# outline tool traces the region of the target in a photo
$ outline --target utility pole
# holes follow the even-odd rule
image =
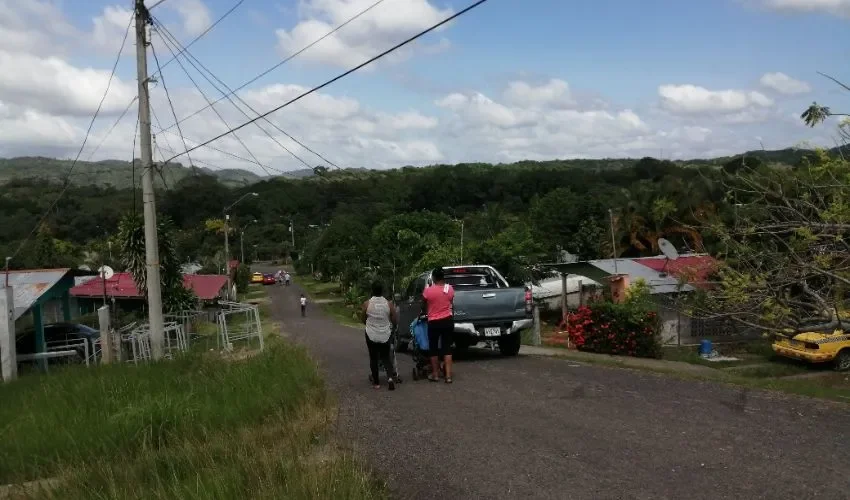
[[[231,279],[230,265],[229,242],[229,221],[230,215],[225,213],[224,228],[224,243],[225,247],[224,264],[225,273],[227,276],[228,292],[229,294],[232,286]]]
[[[150,17],[143,0],[135,0],[135,19],[140,138],[140,146],[142,173],[142,189],[146,263],[146,279],[148,302],[150,337],[152,356],[155,361],[163,358],[163,346],[164,324],[162,313],[161,285],[155,198],[153,183],[153,165],[147,65],[146,51],[147,47],[146,32]]]

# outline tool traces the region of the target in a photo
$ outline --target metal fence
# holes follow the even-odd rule
[[[260,351],[264,349],[264,342],[259,310],[259,306],[254,304],[221,301],[220,304],[222,308],[218,315],[218,348],[230,351],[234,349],[234,342],[243,342],[250,346],[255,338]]]

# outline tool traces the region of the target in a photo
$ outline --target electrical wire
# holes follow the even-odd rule
[[[217,81],[226,88],[230,89],[216,76],[187,50],[183,52],[183,56],[208,83],[219,92],[244,116],[249,119],[252,118],[248,114],[231,99],[228,95],[206,76],[205,72],[198,68],[198,64]],[[288,148],[259,124],[255,124],[266,136],[307,168],[312,170],[314,168],[302,158]],[[204,98],[208,103],[210,108],[225,124],[226,129],[230,127],[216,109],[215,106],[191,76],[183,65],[178,56],[177,61],[184,70],[189,78]],[[159,34],[167,48],[174,54],[174,51],[169,44],[169,38],[172,43],[179,45],[174,36],[157,20],[155,20],[157,27],[162,29],[166,36]],[[269,121],[266,120],[285,135],[306,149],[324,159],[324,157],[314,151]],[[250,109],[256,114],[260,114],[237,95],[237,99]],[[256,158],[238,136],[234,134],[237,139],[249,153],[252,157]]]
[[[244,162],[250,163],[258,166],[264,170],[269,169],[277,172],[282,175],[292,176],[292,173],[262,163],[258,163],[251,159],[246,158],[208,144],[201,146],[206,148]],[[171,153],[177,155],[167,159],[164,163],[170,163],[175,158],[180,156],[172,148]],[[157,129],[157,133],[164,133],[173,135],[177,135],[173,132],[164,130],[157,127],[152,127]],[[189,142],[199,143],[187,137],[186,140]]]
[[[234,94],[280,67],[338,31],[385,1],[386,0],[378,0],[366,8],[329,31],[325,34],[279,62],[242,84],[231,92],[229,95]],[[165,129],[169,130],[180,123],[193,117],[208,108],[204,107],[183,118]],[[216,104],[226,97],[222,97],[212,103]]]
[[[158,30],[158,23],[154,27],[155,31],[171,53],[175,55],[175,59],[180,67],[207,103],[211,103],[211,101],[203,90],[183,64],[180,59],[176,54],[167,41]],[[253,159],[259,164],[259,160],[241,138],[237,134],[233,134],[235,138],[246,151],[251,158]],[[226,120],[218,111],[214,106],[211,108],[227,129],[230,125]],[[272,175],[270,171],[266,170],[266,174],[270,176]],[[177,121],[176,114],[173,118]]]
[[[89,155],[87,161],[91,161],[95,154],[114,130],[124,117],[127,113],[132,105],[137,101],[138,97],[134,96],[132,100],[128,104],[118,118],[106,133],[102,139]]]
[[[245,0],[238,0],[234,5],[213,23],[208,28],[198,35],[186,45],[187,50],[190,47],[202,38],[240,6]],[[177,57],[174,57],[163,64],[159,71],[150,76],[153,77],[161,72],[161,70],[168,66]]]
[[[459,17],[484,3],[489,0],[478,0],[465,8],[422,31],[388,49],[360,64],[321,84],[291,99],[283,104],[264,113],[253,119],[193,147],[187,153],[193,150],[207,145],[258,120],[270,115],[292,104],[305,97],[322,89],[393,52]],[[170,161],[180,155],[178,155],[168,160]]]
[[[176,113],[166,84],[164,75],[161,68],[154,44],[151,41],[150,45],[158,70],[159,76],[160,74],[159,81],[161,82],[173,117],[177,121]],[[188,150],[188,146],[183,135],[182,129],[178,125],[178,132],[186,150],[186,155],[191,169],[192,164],[192,160]]]
[[[124,49],[133,21],[132,16],[128,23],[117,55],[108,79],[106,88],[94,113],[89,124],[83,141],[66,175],[63,188],[36,224],[25,238],[11,257],[13,259],[20,253],[24,246],[43,223],[62,198],[70,185],[70,177],[84,149],[92,130],[94,124],[102,108],[104,102],[108,94]]]

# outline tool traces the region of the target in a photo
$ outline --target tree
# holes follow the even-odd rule
[[[176,229],[169,217],[160,215],[157,222],[161,286],[163,304],[165,311],[193,310],[197,301],[194,294],[191,290],[184,287],[181,265],[177,254],[175,233]],[[129,271],[132,275],[139,291],[143,296],[147,297],[147,284],[146,255],[144,231],[144,223],[141,217],[135,214],[128,214],[121,221],[119,225],[119,239],[121,247],[122,256]]]
[[[706,314],[733,319],[741,324],[766,330],[794,332],[843,328],[842,318],[847,310],[850,285],[850,164],[821,152],[810,168],[796,171],[782,169],[744,170],[726,180],[727,189],[741,204],[739,212],[732,223],[715,219],[710,229],[718,239],[724,264],[718,271],[716,288],[696,301],[696,308]]]

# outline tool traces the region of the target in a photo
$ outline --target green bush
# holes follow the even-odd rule
[[[630,290],[624,303],[600,302],[587,306],[583,306],[568,316],[568,334],[571,341],[579,350],[607,354],[654,358],[661,358],[661,346],[659,340],[660,321],[652,309],[647,288],[639,285]]]
[[[251,277],[251,269],[249,265],[239,264],[236,270],[235,277],[235,283],[238,293],[245,293],[250,285]]]

